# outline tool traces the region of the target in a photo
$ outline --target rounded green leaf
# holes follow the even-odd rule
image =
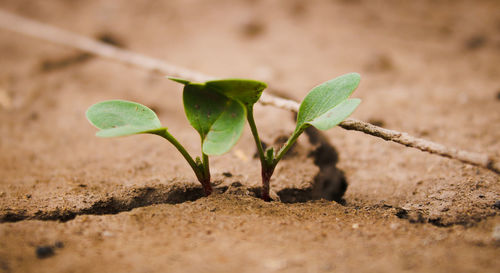
[[[256,103],[259,99],[263,91],[268,86],[263,82],[246,79],[223,79],[219,80],[208,81],[204,83],[206,87],[222,94],[241,103],[246,106],[251,106]],[[183,79],[175,78],[168,78],[171,80],[185,85],[192,84],[197,84]]]
[[[86,115],[90,123],[101,130],[95,134],[100,137],[114,137],[145,133],[152,133],[161,130],[167,130],[162,127],[160,121],[154,112],[146,106],[133,102],[121,100],[109,100],[94,104],[87,110]]]
[[[228,97],[238,101],[247,106],[250,106],[256,103],[259,99],[263,91],[268,86],[264,83],[259,81],[243,79],[224,79],[222,80],[209,81],[205,83],[207,87],[212,88],[222,93]]]
[[[185,111],[190,124],[197,130],[201,137],[203,145],[203,152],[208,155],[220,155],[230,150],[240,137],[242,132],[246,114],[244,106],[240,103],[225,96],[224,95],[209,88],[203,84],[186,84],[184,88],[183,97]]]
[[[219,118],[214,122],[203,143],[203,152],[208,155],[219,155],[227,152],[237,142],[241,135],[245,124],[245,108],[241,104],[234,100],[230,100]]]
[[[360,103],[360,99],[347,100],[348,98],[357,87],[360,81],[360,75],[356,73],[351,73],[336,78],[319,85],[312,89],[301,103],[298,114],[296,132],[300,131],[311,124],[321,130],[325,130],[335,126],[350,115]]]

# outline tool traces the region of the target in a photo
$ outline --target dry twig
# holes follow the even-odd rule
[[[149,57],[110,45],[73,33],[66,31],[32,20],[5,12],[0,10],[0,27],[14,32],[23,34],[85,51],[102,57],[106,57],[113,60],[132,65],[166,75],[183,78],[193,81],[202,82],[210,79],[214,79],[214,77],[166,63],[160,60]],[[352,118],[348,118],[339,125],[346,130],[355,130],[390,141],[394,142],[423,151],[459,160],[465,163],[478,166],[492,170],[496,173],[500,173],[500,161],[485,154],[471,152],[447,147],[441,144],[419,138],[413,137],[406,133],[386,129],[358,120]],[[269,105],[288,110],[297,112],[299,105],[297,102],[281,98],[268,94],[263,94],[260,101],[264,105]]]

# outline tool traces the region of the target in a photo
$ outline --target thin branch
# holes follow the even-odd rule
[[[444,146],[441,144],[412,136],[407,133],[386,129],[378,126],[352,118],[348,118],[338,125],[347,130],[353,130],[362,132],[367,134],[410,147],[418,149],[422,151],[458,160],[468,164],[474,165],[486,168],[500,174],[500,161],[486,154],[476,153]],[[299,108],[299,104],[294,101],[284,99],[267,94],[263,94],[260,101],[264,105],[270,105],[295,112],[297,112]]]
[[[126,50],[91,39],[84,36],[59,29],[52,26],[19,16],[0,10],[0,27],[8,30],[55,43],[64,45],[110,59],[153,71],[160,74],[187,79],[191,81],[203,82],[215,78],[198,72],[173,65],[150,57]],[[348,118],[339,125],[346,130],[356,130],[385,140],[394,142],[423,151],[458,160],[468,164],[474,165],[489,169],[498,174],[500,173],[500,161],[485,154],[470,152],[444,146],[444,145],[411,136],[406,133],[390,130],[383,128],[361,121],[352,118]],[[299,107],[298,103],[294,101],[281,98],[268,94],[263,94],[259,102],[264,105],[269,105],[288,110],[297,112]]]

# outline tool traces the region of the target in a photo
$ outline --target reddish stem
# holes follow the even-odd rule
[[[267,202],[271,201],[269,193],[270,191],[270,179],[274,171],[274,168],[270,169],[262,168],[262,173],[261,171],[262,177],[262,199]]]
[[[205,180],[207,181],[201,182],[201,183],[203,187],[205,195],[206,196],[210,196],[213,191],[213,189],[209,180]]]

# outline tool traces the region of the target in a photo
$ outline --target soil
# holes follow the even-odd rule
[[[115,98],[138,101],[154,109],[163,123],[194,155],[199,151],[199,138],[184,116],[180,86],[150,72],[0,29],[0,268],[0,272],[425,272],[497,272],[500,267],[500,177],[487,170],[401,146],[359,133],[336,128],[323,133],[308,132],[276,170],[271,183],[275,201],[267,203],[259,199],[260,170],[249,128],[231,153],[210,159],[216,193],[205,198],[191,170],[174,148],[159,137],[145,135],[115,139],[99,139],[83,114],[92,103]],[[362,83],[354,95],[364,101],[352,117],[463,149],[500,156],[500,22],[498,1],[398,1],[394,0],[320,1],[227,1],[95,1],[55,1],[1,0],[1,9],[212,75],[261,79],[281,91],[279,95],[299,100],[315,85],[353,70],[362,74]],[[255,110],[257,124],[266,144],[278,143],[295,128],[292,113],[258,105]]]

